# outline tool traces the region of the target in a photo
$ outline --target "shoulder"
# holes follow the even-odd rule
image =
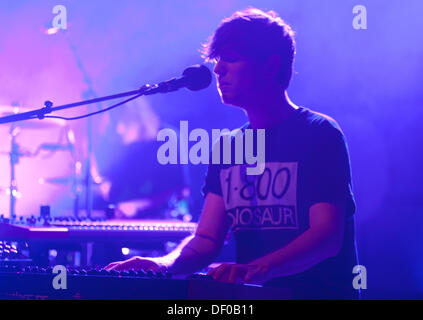
[[[312,110],[307,108],[301,107],[300,111],[302,122],[305,127],[310,130],[313,135],[321,136],[322,135],[327,135],[344,136],[343,132],[339,124],[335,119],[328,115],[323,113]]]

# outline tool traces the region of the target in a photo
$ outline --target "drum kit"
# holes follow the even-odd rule
[[[89,161],[82,162],[77,157],[74,133],[65,120],[52,118],[41,119],[36,118],[27,120],[0,125],[0,128],[8,129],[9,143],[9,151],[6,143],[0,145],[0,157],[9,157],[10,182],[0,181],[3,184],[9,183],[8,187],[0,185],[0,195],[9,198],[9,215],[10,219],[16,219],[16,201],[23,196],[18,188],[19,183],[25,183],[29,181],[18,181],[16,172],[17,166],[22,158],[30,158],[33,164],[36,158],[47,152],[54,154],[61,151],[69,152],[71,157],[65,156],[70,160],[72,168],[71,172],[62,176],[40,178],[33,176],[32,171],[42,174],[39,170],[31,169],[31,173],[24,173],[26,179],[38,180],[38,184],[47,184],[64,187],[70,187],[72,200],[72,215],[78,217],[85,209],[85,215],[90,216],[89,206],[94,194],[101,195],[102,184],[91,177],[92,171],[87,169],[92,167]],[[162,203],[166,203],[167,207],[165,214],[168,218],[187,221],[191,220],[191,215],[187,212],[186,201],[174,200],[174,193],[164,193],[168,196],[152,195],[150,199],[156,202],[158,197]],[[28,131],[31,137],[42,141],[45,136],[45,129],[49,132],[49,139],[53,136],[53,132],[60,131],[60,136],[66,136],[66,139],[61,138],[59,143],[43,143],[39,142],[34,151],[26,150],[18,141],[18,136]],[[14,105],[0,105],[0,118],[27,111],[18,106]],[[41,197],[47,195],[42,188],[38,188],[37,201],[42,201]],[[43,168],[50,172],[52,167],[42,162]],[[94,193],[88,194],[92,185]],[[183,195],[184,200],[190,195]],[[35,141],[31,139],[32,148]],[[33,134],[35,129],[39,134]],[[58,163],[56,159],[53,167]],[[88,174],[91,178],[87,178]],[[44,130],[44,135],[41,134]]]
[[[70,152],[72,160],[75,164],[75,172],[70,176],[66,177],[40,178],[39,180],[43,183],[62,184],[71,185],[74,197],[77,198],[81,188],[75,185],[81,182],[79,175],[81,170],[76,170],[79,166],[74,152],[75,148],[75,142],[73,132],[66,124],[66,121],[59,119],[46,118],[42,120],[36,118],[33,119],[5,124],[0,125],[3,127],[8,127],[8,133],[10,144],[9,150],[0,150],[0,156],[8,156],[10,168],[10,182],[8,187],[0,186],[0,193],[9,197],[9,217],[12,219],[16,218],[16,201],[21,197],[21,193],[19,192],[16,171],[20,158],[35,158],[44,150],[53,153],[60,151],[66,151]],[[23,132],[27,130],[53,130],[60,129],[61,133],[66,132],[66,143],[43,143],[39,144],[34,152],[29,151],[23,148],[18,142],[18,136]],[[16,105],[0,105],[0,118],[22,112],[22,108]],[[7,146],[2,144],[1,149]]]

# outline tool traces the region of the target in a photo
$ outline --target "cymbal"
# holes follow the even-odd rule
[[[41,129],[57,127],[64,126],[67,122],[63,119],[46,118],[42,119],[34,118],[36,119],[32,119],[15,122],[15,126],[22,128],[35,129]],[[20,113],[30,111],[20,107],[5,105],[0,105],[0,117],[3,117]]]
[[[74,183],[84,183],[83,178],[79,177],[74,176],[76,175],[71,175],[69,176],[56,177],[44,178],[40,178],[39,181],[40,184],[44,184],[49,183],[49,184],[66,185],[70,185]],[[92,181],[92,186],[95,187],[100,186],[100,183],[96,183],[95,181]]]

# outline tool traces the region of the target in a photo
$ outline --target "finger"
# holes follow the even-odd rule
[[[215,272],[216,268],[215,268],[208,270],[207,275],[212,276]]]
[[[219,266],[214,268],[210,268],[207,273],[207,275],[214,277],[215,274],[218,268],[222,266],[223,265],[219,265]]]
[[[208,275],[212,277],[216,280],[217,280],[216,275],[217,271],[224,265],[221,265],[217,267],[212,269],[208,272]]]
[[[110,270],[123,271],[128,271],[132,269],[136,270],[136,271],[140,270],[144,270],[145,272],[152,271],[156,272],[160,269],[159,268],[158,264],[154,262],[147,259],[142,259],[138,257],[134,257],[130,259],[125,261],[124,261],[117,265],[111,268],[113,269]]]
[[[125,262],[122,261],[122,262],[116,264],[109,268],[108,271],[117,270],[115,271],[120,271],[121,265],[125,263]]]
[[[257,273],[257,268],[251,267],[253,266],[249,266],[249,267],[245,275],[244,274],[244,279],[243,279],[245,283],[251,283],[250,281],[254,278],[256,271]]]
[[[255,272],[250,271],[248,272],[247,272],[243,279],[245,283],[252,283],[254,280],[255,276]]]
[[[226,281],[233,283],[241,283],[247,271],[248,270],[244,267],[238,266],[235,265],[234,267],[233,265],[229,273],[228,280]]]
[[[109,270],[110,269],[114,266],[120,263],[121,262],[115,262],[111,263],[105,267],[104,268],[105,270]]]
[[[141,269],[147,272],[151,270],[151,271],[156,272],[162,271],[166,268],[161,265],[153,261],[146,259],[140,259],[135,262],[136,269],[140,270]]]
[[[160,268],[161,267],[154,264],[150,264],[152,265],[148,265],[138,266],[138,269],[142,269],[143,270],[146,272],[150,271],[157,272],[161,271]]]
[[[230,264],[224,264],[220,266],[219,266],[215,272],[213,278],[216,280],[221,281],[225,281],[226,278],[227,280],[227,275],[230,270],[231,266]]]
[[[211,276],[212,277],[216,280],[216,273],[218,270],[222,265],[219,265],[221,266],[212,269],[208,271],[207,275]]]
[[[117,264],[110,269],[112,270],[121,271],[125,271],[133,268],[134,266],[134,260],[132,259],[128,259],[130,260],[123,261],[118,264]]]
[[[264,276],[257,272],[251,272],[245,276],[243,282],[245,283],[258,285],[262,285],[266,282]]]
[[[266,269],[265,269],[258,267],[252,267],[254,268],[249,268],[247,273],[246,273],[244,277],[244,281],[245,283],[258,284],[262,284],[262,283],[265,278]]]
[[[163,272],[164,273],[168,271],[168,268],[167,267],[163,265],[159,265],[157,268],[158,273],[159,272]]]
[[[215,272],[217,268],[213,268],[215,269],[211,269],[207,272],[207,276],[208,275],[212,277],[214,277]]]

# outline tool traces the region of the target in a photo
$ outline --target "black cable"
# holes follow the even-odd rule
[[[45,116],[45,118],[52,118],[68,120],[76,120],[84,118],[97,114],[110,110],[117,107],[121,105],[137,98],[143,95],[144,94],[137,94],[137,95],[111,106],[105,109],[104,109],[94,112],[80,116],[76,117],[69,118],[57,116]]]

